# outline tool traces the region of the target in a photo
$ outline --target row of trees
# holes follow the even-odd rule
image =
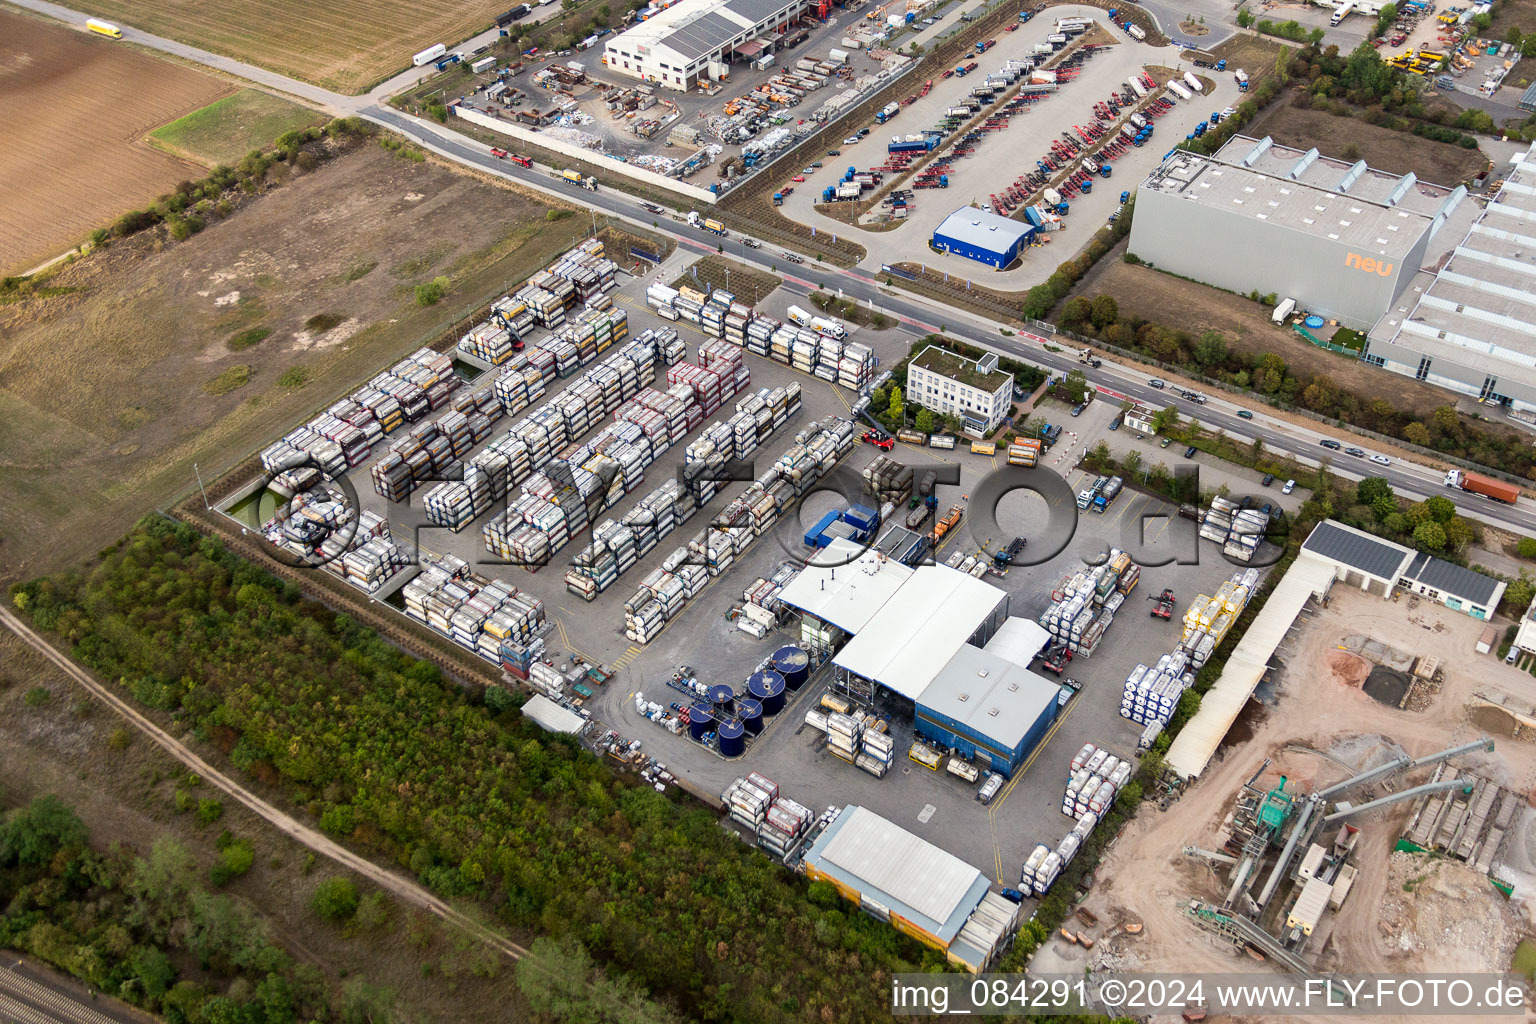
[[[346,615],[335,613],[184,525],[146,519],[85,571],[31,581],[13,589],[13,601],[38,627],[56,632],[78,660],[200,737],[218,737],[234,766],[271,782],[331,834],[404,866],[441,895],[477,901],[508,926],[581,943],[606,970],[670,1000],[692,1021],[860,1020],[885,1011],[889,973],[943,967],[943,958],[840,902],[822,907],[806,900],[805,884],[724,833],[712,812],[621,779],[572,741],[529,727],[514,710],[492,711]]]
[[[4,815],[0,831],[0,946],[24,951],[71,974],[92,987],[159,1014],[172,1024],[290,1024],[297,1021],[356,1021],[359,1007],[392,1001],[388,994],[364,987],[333,995],[315,966],[296,962],[268,933],[246,903],[202,887],[192,854],[174,839],[160,838],[145,857],[118,845],[103,854],[91,849],[88,830],[71,808],[54,796],[41,797]]]

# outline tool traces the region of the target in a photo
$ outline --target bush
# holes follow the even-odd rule
[[[270,329],[265,327],[253,327],[232,336],[227,343],[228,350],[238,352],[258,344],[272,333]]]
[[[36,686],[29,689],[23,699],[27,706],[33,708],[40,708],[51,702],[52,694],[46,687]]]
[[[340,922],[350,919],[357,911],[359,904],[359,896],[356,886],[351,879],[345,876],[333,876],[322,881],[315,891],[311,905],[315,913],[325,921]]]
[[[244,364],[240,364],[226,370],[205,384],[202,389],[206,394],[216,397],[227,394],[244,386],[249,382],[250,372],[250,367]]]
[[[222,803],[215,799],[203,799],[198,802],[196,816],[198,823],[204,826],[211,825],[222,817],[224,810]]]
[[[223,846],[217,863],[211,868],[210,877],[214,884],[218,886],[226,885],[230,881],[247,873],[254,863],[254,852],[250,843],[243,839],[236,839]]]
[[[416,305],[424,307],[428,307],[434,305],[442,299],[443,289],[434,281],[416,285],[414,291]]]
[[[290,367],[281,374],[276,382],[278,386],[287,389],[293,389],[305,386],[312,378],[312,372],[306,367],[302,365],[295,365]]]
[[[1536,538],[1530,537],[1521,537],[1517,544],[1517,553],[1520,557],[1530,559],[1536,559]]]

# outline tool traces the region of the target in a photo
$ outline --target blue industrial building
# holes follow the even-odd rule
[[[996,652],[964,644],[915,702],[915,731],[942,749],[951,749],[978,764],[1011,778],[1049,731],[1058,709],[1059,686]]]
[[[937,249],[1000,269],[1010,266],[1037,230],[1031,225],[968,206],[951,213],[935,230],[931,244]]]

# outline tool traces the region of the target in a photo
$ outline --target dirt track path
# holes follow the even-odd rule
[[[529,951],[450,906],[419,885],[382,868],[347,849],[246,790],[234,780],[211,765],[105,687],[30,628],[8,609],[0,607],[0,622],[148,738],[201,777],[299,843],[353,871],[411,905],[421,908],[515,961],[528,955]]]

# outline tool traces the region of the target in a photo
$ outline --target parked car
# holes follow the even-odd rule
[[[1518,657],[1519,649],[1513,646],[1512,645],[1504,660],[1506,665],[1513,665]]]
[[[1273,518],[1276,511],[1275,507],[1270,503],[1267,502],[1260,507],[1259,511],[1268,518]]]
[[[1254,505],[1255,499],[1251,496],[1243,496],[1240,501],[1239,510],[1246,510]]]
[[[1025,898],[1025,894],[1018,889],[1010,888],[1002,888],[999,893],[1004,898],[1016,903],[1022,903]],[[932,19],[927,20],[932,21]]]
[[[1391,459],[1385,455],[1374,454],[1369,457],[1370,461],[1379,465],[1387,466],[1391,465]]]
[[[1156,389],[1163,389],[1167,386],[1163,380],[1154,378],[1148,381],[1149,386]]]
[[[1275,479],[1275,475],[1272,473],[1266,473],[1261,482],[1261,486],[1268,487],[1272,484]]]
[[[1197,447],[1190,445],[1184,450],[1184,458],[1194,458],[1197,452]]]
[[[792,177],[792,181],[796,183],[802,183],[807,180],[804,174],[800,174]]]
[[[1237,412],[1237,417],[1247,420],[1252,420],[1254,417],[1254,413],[1246,408]]]
[[[1365,458],[1365,453],[1363,450],[1356,447],[1350,447],[1344,449],[1345,454],[1359,458]]]
[[[1333,450],[1339,450],[1343,447],[1341,443],[1332,439],[1322,439],[1319,443],[1322,447]]]
[[[844,145],[852,145],[856,144],[861,140],[859,136],[855,135],[854,136],[850,136],[844,139],[842,143]]]
[[[755,249],[759,249],[762,247],[762,243],[754,239],[748,238],[742,238],[741,240],[743,245],[748,248]]]
[[[1164,437],[1160,442],[1159,447],[1165,449],[1171,445],[1172,442],[1170,437]]]
[[[1116,431],[1120,428],[1121,424],[1121,420],[1117,419],[1112,421],[1109,427],[1109,431]]]
[[[1084,405],[1080,403],[1071,408],[1071,415],[1074,417],[1080,416],[1084,409]]]
[[[1288,479],[1285,483],[1282,489],[1282,494],[1288,495],[1292,493],[1296,485],[1296,481],[1293,479]]]
[[[830,157],[837,157],[841,155],[840,150],[836,149],[833,149],[828,151],[827,155]]]

